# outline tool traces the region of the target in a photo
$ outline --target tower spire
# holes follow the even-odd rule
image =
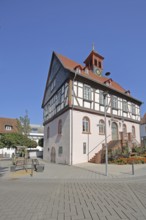
[[[92,44],[92,50],[93,52],[95,48],[94,47],[94,41]]]

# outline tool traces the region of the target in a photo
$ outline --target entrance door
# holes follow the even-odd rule
[[[54,147],[52,147],[51,150],[51,162],[54,163],[56,162],[56,152]]]
[[[114,121],[112,124],[112,140],[118,140],[118,127],[116,123]]]

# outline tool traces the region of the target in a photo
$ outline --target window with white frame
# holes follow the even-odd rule
[[[136,115],[136,109],[135,104],[132,103],[131,107],[131,111],[133,115]]]
[[[100,105],[104,105],[104,98],[103,91],[100,90],[99,97],[99,103]]]
[[[83,133],[89,133],[90,131],[90,122],[88,117],[84,117],[82,123],[82,127],[83,125],[82,129]]]
[[[86,142],[84,142],[83,145],[83,154],[86,154]]]
[[[114,109],[118,109],[118,98],[115,96],[113,96],[112,99],[112,108]]]
[[[128,102],[124,100],[123,101],[123,110],[124,112],[128,112]]]
[[[9,131],[13,129],[13,126],[9,125],[5,125],[5,130],[8,130]]]
[[[62,132],[62,120],[60,119],[58,123],[58,134],[60,134],[61,136]]]
[[[87,85],[84,85],[84,91],[83,98],[86,100],[91,101],[91,87]]]
[[[135,128],[136,127],[132,126],[132,137],[135,138],[136,137]]]
[[[99,122],[99,133],[100,135],[104,135],[105,133],[105,125],[104,120],[101,119]]]

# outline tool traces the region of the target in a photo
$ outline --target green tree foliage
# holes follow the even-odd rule
[[[18,120],[18,127],[19,133],[24,134],[26,136],[28,136],[31,130],[30,124],[30,120],[28,116],[28,112],[26,110],[24,117],[20,116],[20,118]]]
[[[13,148],[19,146],[34,147],[38,146],[36,145],[38,144],[34,141],[30,139],[24,135],[16,133],[12,133],[8,134],[2,134],[1,137],[0,142],[2,147],[6,147],[10,148],[11,147]]]
[[[42,139],[39,139],[38,144],[39,146],[43,147],[44,138],[40,138]]]

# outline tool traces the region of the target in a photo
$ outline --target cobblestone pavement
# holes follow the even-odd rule
[[[96,175],[91,169],[91,166],[85,165],[86,171],[83,165],[79,167],[73,167],[58,165],[52,165],[52,170],[54,167],[54,177],[51,169],[50,176],[44,177],[47,171],[37,174],[32,177],[27,176],[23,177],[12,178],[9,174],[0,177],[0,220],[75,220],[146,220],[146,178],[144,174],[145,170],[145,167],[139,167],[136,169],[141,175],[136,174],[134,177],[123,178],[123,172],[120,178],[116,178],[116,176],[104,177],[101,170],[101,176],[104,178],[98,178],[100,172]],[[7,170],[7,166],[1,166],[1,174]],[[60,172],[62,172],[63,178],[60,177]],[[79,176],[83,171],[84,175]],[[73,176],[69,173],[73,171]],[[51,168],[50,164],[49,168]]]

